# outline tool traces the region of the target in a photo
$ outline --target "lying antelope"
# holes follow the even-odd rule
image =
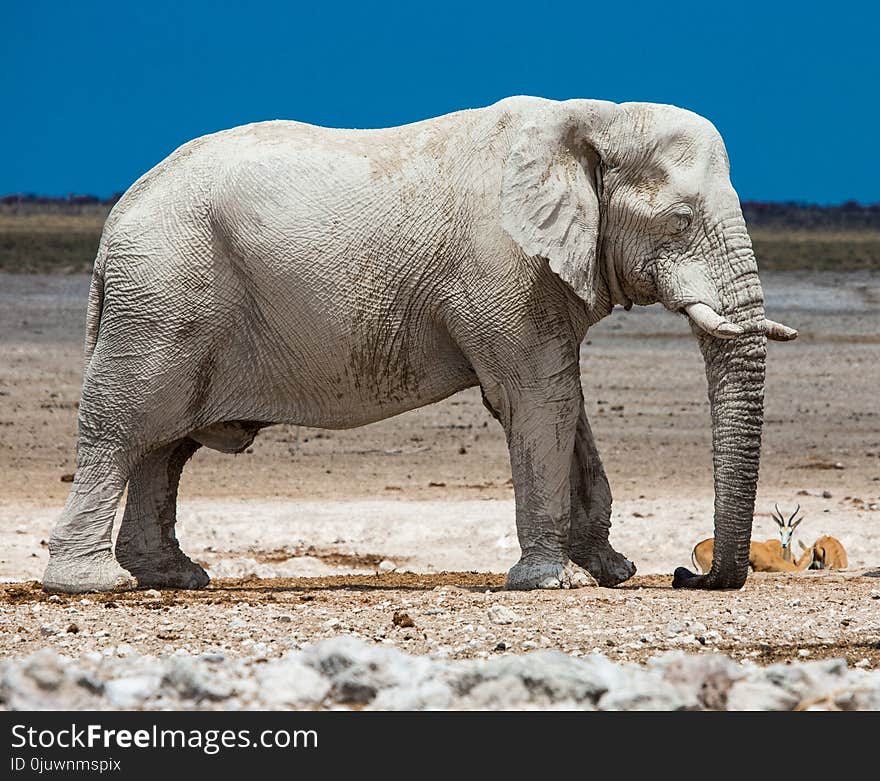
[[[779,527],[780,540],[754,541],[750,542],[749,564],[754,572],[802,571],[810,568],[813,563],[814,548],[806,548],[800,558],[795,560],[792,554],[791,545],[794,531],[801,522],[804,516],[794,519],[800,509],[799,505],[787,520],[779,510],[778,505],[774,505],[776,510],[771,516]],[[710,538],[697,543],[692,552],[692,563],[703,573],[709,572],[714,552],[714,538]]]
[[[809,548],[802,543],[800,543],[805,555],[809,551],[813,552],[811,569],[846,569],[848,565],[848,558],[844,547],[838,539],[828,535],[824,535],[816,540],[814,544]]]
[[[749,565],[754,572],[762,572],[803,571],[809,569],[813,563],[814,551],[812,547],[806,548],[800,557],[795,561],[782,558],[783,548],[778,540],[768,540],[764,542],[751,541],[749,552]],[[697,544],[692,551],[692,563],[703,573],[708,572],[711,566],[714,550],[714,538],[709,538]]]

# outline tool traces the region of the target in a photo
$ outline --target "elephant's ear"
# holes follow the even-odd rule
[[[591,307],[595,306],[597,292],[600,218],[598,185],[600,157],[586,138],[582,120],[576,112],[562,108],[566,104],[559,104],[556,109],[548,109],[520,128],[512,146],[502,174],[501,209],[502,227],[527,255],[546,257],[552,270],[573,289],[575,293]]]

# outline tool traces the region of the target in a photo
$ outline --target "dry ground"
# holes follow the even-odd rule
[[[503,591],[503,575],[458,572],[433,574],[398,573],[286,579],[218,580],[202,592],[139,592],[82,596],[47,596],[36,582],[0,587],[0,619],[5,653],[25,654],[47,646],[73,657],[94,651],[124,655],[130,649],[161,656],[177,652],[275,659],[291,648],[340,634],[351,634],[376,642],[395,645],[407,652],[454,658],[487,657],[495,653],[554,648],[576,656],[599,652],[616,661],[642,661],[672,648],[692,653],[717,652],[763,664],[790,659],[842,658],[859,667],[880,667],[880,578],[830,572],[755,575],[741,592],[685,592],[671,590],[668,575],[637,576],[620,588],[528,593]],[[515,614],[512,623],[496,624],[488,608],[499,603]]]
[[[228,654],[272,654],[272,642],[282,636],[306,640],[347,631],[401,645],[408,650],[462,656],[492,653],[501,642],[515,650],[544,646],[638,660],[666,648],[717,649],[759,660],[832,655],[879,665],[880,601],[872,598],[880,579],[864,576],[880,567],[880,274],[765,273],[769,315],[801,329],[802,338],[792,344],[771,344],[768,364],[766,426],[754,538],[764,539],[774,534],[769,515],[775,501],[788,510],[800,502],[806,514],[799,538],[806,543],[827,532],[842,539],[851,555],[849,572],[756,577],[739,593],[699,594],[668,589],[672,568],[687,563],[692,544],[711,534],[712,500],[710,437],[702,362],[685,321],[657,308],[615,314],[591,332],[581,360],[587,407],[615,494],[613,542],[637,563],[641,575],[622,588],[546,594],[498,593],[501,575],[471,575],[468,570],[502,573],[517,557],[508,462],[501,430],[483,409],[476,390],[363,429],[330,432],[282,425],[263,432],[248,453],[233,457],[201,450],[187,468],[181,490],[180,535],[184,548],[219,578],[288,578],[270,582],[222,580],[203,593],[51,599],[28,585],[10,585],[0,596],[0,653],[20,654],[48,644],[72,653],[122,643],[153,652],[221,649]],[[73,471],[76,404],[81,376],[81,343],[87,276],[0,276],[0,579],[19,582],[39,578],[46,561],[45,539],[70,487],[62,479]],[[509,605],[523,620],[499,627],[485,613],[493,600]],[[422,576],[373,573],[387,559]],[[408,612],[416,627],[393,626],[394,611]],[[346,573],[359,573],[359,580],[336,579]]]

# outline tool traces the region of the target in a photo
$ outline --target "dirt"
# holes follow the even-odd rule
[[[697,653],[718,652],[764,664],[789,659],[845,658],[852,666],[880,667],[880,570],[872,576],[848,573],[755,574],[740,592],[688,592],[672,590],[667,575],[638,576],[619,588],[525,593],[504,591],[502,574],[460,572],[428,574],[400,573],[312,578],[218,579],[203,591],[134,592],[80,596],[50,596],[34,581],[0,587],[0,628],[6,653],[25,654],[48,645],[70,656],[127,645],[141,652],[163,656],[178,651],[194,654],[277,657],[290,647],[291,638],[302,645],[341,633],[353,634],[412,652],[452,658],[484,657],[497,652],[553,648],[575,655],[599,652],[614,660],[641,662],[671,648]],[[516,615],[512,624],[496,625],[487,609],[501,603]]]
[[[879,665],[880,601],[871,598],[880,581],[863,574],[880,570],[880,274],[793,273],[764,275],[769,316],[801,329],[798,342],[769,345],[764,443],[754,539],[774,537],[773,503],[790,512],[799,503],[806,517],[795,538],[807,543],[828,532],[842,540],[850,557],[848,572],[752,577],[742,592],[708,594],[670,590],[673,567],[689,564],[691,546],[712,534],[712,483],[708,413],[702,362],[685,321],[657,307],[616,313],[588,334],[581,366],[588,411],[615,496],[612,542],[638,564],[640,574],[622,588],[523,594],[497,591],[518,555],[509,468],[502,430],[486,413],[475,388],[424,409],[348,432],[279,426],[263,431],[248,452],[234,457],[202,449],[187,467],[181,487],[179,535],[184,548],[216,578],[205,592],[50,598],[26,582],[39,579],[46,562],[48,533],[65,500],[73,468],[87,276],[0,276],[0,560],[0,580],[13,581],[0,596],[0,653],[18,655],[48,644],[71,653],[122,642],[163,655],[179,648],[248,654],[255,645],[293,634],[302,641],[347,631],[400,644],[408,651],[457,656],[491,654],[500,642],[515,650],[546,646],[639,661],[668,647],[720,650],[759,661],[832,655]],[[489,600],[501,601],[522,616],[522,622],[497,627],[485,616]],[[718,640],[686,630],[688,620],[720,634]],[[395,611],[410,616],[415,627],[393,626]],[[51,623],[58,633],[40,631]]]

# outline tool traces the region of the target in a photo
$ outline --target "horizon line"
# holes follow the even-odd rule
[[[93,203],[101,205],[112,205],[126,193],[128,189],[115,191],[107,196],[70,191],[63,195],[54,195],[23,191],[13,192],[0,195],[0,204],[7,204],[19,201],[31,202],[38,201],[64,203]],[[743,205],[750,204],[768,204],[794,206],[800,208],[839,208],[846,207],[864,209],[880,209],[880,201],[868,202],[862,202],[856,199],[847,199],[837,202],[822,202],[793,199],[774,199],[768,200],[756,198],[741,198],[739,202]]]

